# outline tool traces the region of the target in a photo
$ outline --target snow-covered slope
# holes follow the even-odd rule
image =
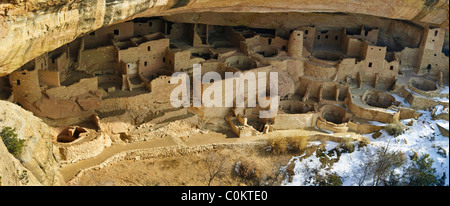
[[[432,120],[432,111],[418,111],[423,114],[417,120],[413,119],[401,120],[405,125],[412,121],[413,123],[404,133],[396,137],[391,136],[382,130],[382,135],[376,139],[372,138],[372,134],[363,135],[370,140],[371,144],[360,148],[356,147],[355,151],[351,153],[342,153],[339,159],[331,167],[325,166],[320,162],[320,158],[314,154],[308,157],[299,156],[291,159],[295,164],[294,175],[290,183],[287,177],[282,185],[317,185],[314,176],[318,174],[320,175],[335,174],[341,177],[342,185],[346,186],[367,185],[373,185],[372,178],[365,178],[365,181],[360,182],[364,173],[364,165],[384,146],[388,146],[389,151],[399,151],[405,154],[406,162],[400,167],[395,169],[394,172],[402,175],[408,167],[412,165],[412,161],[410,157],[416,153],[420,156],[425,154],[429,154],[431,159],[434,161],[432,166],[436,169],[435,175],[440,178],[445,172],[445,185],[449,186],[449,138],[442,135],[439,130],[436,124],[445,125],[448,127],[449,122],[445,120]],[[332,142],[326,142],[327,145],[325,149],[329,151],[333,150],[339,144]],[[436,111],[442,112],[442,106],[437,106]],[[332,152],[327,158],[337,158]],[[316,141],[310,144],[318,144]]]

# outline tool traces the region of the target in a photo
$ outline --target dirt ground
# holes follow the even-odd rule
[[[280,172],[280,168],[288,163],[291,157],[299,154],[288,154],[276,155],[267,151],[265,146],[256,146],[252,148],[221,149],[185,156],[177,156],[165,158],[155,158],[143,160],[123,160],[98,170],[90,170],[79,178],[78,185],[126,186],[124,185],[141,186],[203,186],[208,185],[210,174],[208,171],[215,171],[213,169],[222,168],[215,178],[211,181],[210,185],[215,186],[233,186],[256,185],[279,185],[284,177],[284,173]],[[236,163],[243,160],[252,161],[260,172],[259,177],[250,180],[240,177],[235,170]],[[224,164],[220,167],[220,163]],[[208,160],[213,159],[213,161]]]

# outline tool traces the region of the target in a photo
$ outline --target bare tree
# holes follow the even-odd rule
[[[358,185],[362,185],[366,179],[372,176],[372,185],[375,186],[380,185],[380,183],[385,182],[390,177],[396,177],[392,175],[394,169],[401,166],[406,161],[404,154],[399,151],[390,151],[389,143],[385,146],[381,147],[377,154],[371,157],[366,163],[363,167],[363,172],[362,176],[358,180]]]
[[[213,180],[219,175],[224,172],[225,168],[225,157],[224,157],[219,154],[215,152],[214,152],[204,159],[204,161],[207,171],[207,185],[210,186]]]

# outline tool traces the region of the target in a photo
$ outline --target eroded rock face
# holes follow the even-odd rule
[[[348,0],[324,0],[320,1],[300,0],[293,1],[281,0],[277,1],[255,0],[236,0],[228,1],[206,0],[198,1],[188,0],[57,0],[0,0],[0,76],[5,76],[29,61],[44,53],[55,49],[74,40],[78,37],[101,27],[138,17],[163,16],[175,14],[207,12],[236,12],[240,13],[249,12],[257,13],[280,12],[298,12],[302,13],[319,12],[335,12],[366,15],[394,19],[407,20],[422,25],[428,24],[448,28],[448,1],[442,0],[411,1],[403,0],[362,0],[358,1]],[[248,15],[248,19],[240,19],[244,22],[251,22],[253,17]]]
[[[1,140],[0,142],[0,186],[21,186],[25,185],[32,186],[38,186],[42,185],[34,176],[34,175],[21,164],[20,161],[10,154],[5,146]]]
[[[17,137],[25,140],[23,151],[18,160],[13,157],[8,152],[0,140],[0,176],[4,176],[13,177],[19,175],[25,170],[29,171],[28,175],[30,178],[30,184],[35,185],[62,185],[64,184],[62,176],[60,172],[58,160],[59,155],[57,155],[58,151],[54,149],[50,128],[40,119],[36,117],[30,112],[27,111],[15,104],[0,100],[0,129],[7,127],[15,128]],[[8,184],[15,185],[20,183],[13,179],[8,180]],[[7,167],[10,169],[2,169],[2,167]],[[16,169],[20,172],[13,173]],[[3,165],[4,162],[6,166]]]

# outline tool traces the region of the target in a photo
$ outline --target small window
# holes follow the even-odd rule
[[[372,67],[372,62],[369,62],[369,63],[368,67]]]
[[[437,29],[434,34],[434,36],[437,36],[438,33]]]
[[[306,31],[303,33],[308,34],[308,30],[304,30]]]
[[[286,51],[286,46],[282,46],[282,50],[285,51]]]
[[[436,41],[434,40],[433,38],[432,42]]]
[[[94,31],[89,34],[91,36],[95,36],[95,31]]]
[[[114,30],[114,35],[119,35],[119,30]]]
[[[22,72],[22,75],[26,75],[26,72]]]
[[[150,51],[151,49],[150,45],[149,47],[148,45],[147,50]]]
[[[147,61],[145,61],[144,64],[144,66],[147,66]]]
[[[163,56],[162,61],[165,62],[165,57],[164,58]]]
[[[434,56],[437,56],[437,54],[434,54]]]
[[[381,49],[378,50],[381,51]]]
[[[317,39],[320,39],[320,35],[318,35]]]
[[[271,45],[272,41],[272,39],[268,39],[268,44]]]
[[[392,66],[390,66],[390,70],[393,70],[395,68]]]
[[[152,27],[152,22],[149,22],[149,27]]]
[[[18,80],[16,81],[18,86],[20,85],[20,80]]]
[[[328,39],[328,35],[325,35],[325,39]]]
[[[338,40],[338,36],[335,36],[335,40]]]

